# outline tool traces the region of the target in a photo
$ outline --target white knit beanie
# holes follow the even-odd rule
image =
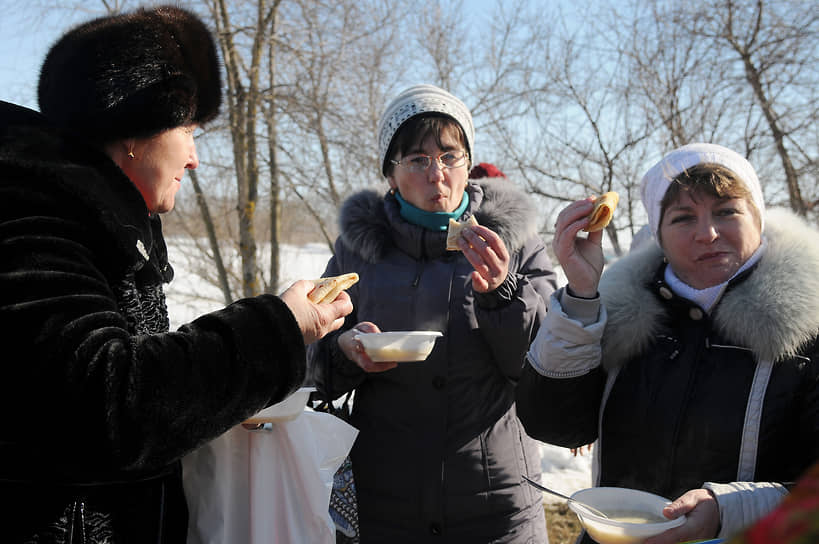
[[[474,127],[471,113],[464,103],[452,94],[434,85],[421,84],[410,87],[402,92],[388,104],[378,123],[378,148],[382,174],[386,177],[387,165],[387,152],[394,136],[402,124],[411,118],[420,114],[432,112],[445,114],[455,120],[460,126],[465,136],[467,148],[470,159],[470,164],[474,164]]]
[[[749,191],[760,216],[761,226],[764,230],[765,205],[761,186],[755,171],[751,164],[743,157],[737,153],[720,145],[705,143],[693,143],[676,149],[667,155],[647,172],[641,181],[641,198],[647,213],[651,230],[656,240],[658,235],[662,200],[673,179],[692,167],[702,164],[716,164],[724,167],[733,172]]]

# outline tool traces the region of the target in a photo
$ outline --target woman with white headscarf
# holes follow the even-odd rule
[[[752,165],[737,153],[714,144],[691,144],[673,151],[651,169],[642,180],[642,196],[656,244],[648,244],[616,262],[602,275],[601,232],[579,237],[593,206],[590,198],[570,204],[559,214],[553,246],[569,283],[553,295],[547,317],[528,353],[529,364],[518,388],[518,412],[529,434],[541,440],[573,448],[597,440],[597,485],[635,488],[676,499],[663,513],[671,519],[687,514],[686,523],[646,541],[651,544],[730,536],[774,508],[787,492],[785,483],[795,480],[819,455],[819,347],[819,234],[798,218],[783,210],[766,213],[760,184]]]

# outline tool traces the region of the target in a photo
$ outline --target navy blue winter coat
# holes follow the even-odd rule
[[[355,309],[343,331],[364,320],[377,324],[381,330],[435,330],[443,332],[427,361],[400,364],[396,369],[368,375],[341,353],[335,333],[320,341],[310,355],[319,388],[335,398],[355,388],[352,423],[361,431],[351,452],[359,502],[361,542],[494,542],[539,543],[547,541],[541,494],[522,481],[521,473],[540,478],[540,449],[525,434],[514,410],[515,389],[528,347],[545,313],[546,301],[555,288],[555,276],[546,249],[537,234],[538,221],[529,199],[503,179],[466,186],[471,201],[463,217],[475,215],[479,223],[500,234],[511,254],[508,280],[493,293],[479,294],[472,291],[470,275],[473,269],[461,252],[445,250],[446,232],[426,230],[401,219],[395,196],[368,191],[353,195],[342,208],[341,233],[325,275],[357,271],[361,280],[349,290]]]

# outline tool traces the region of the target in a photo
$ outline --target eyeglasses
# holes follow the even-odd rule
[[[402,166],[411,172],[417,173],[427,171],[432,163],[433,157],[425,154],[412,154],[403,158],[399,161],[393,160],[389,160],[393,165]],[[457,151],[447,151],[440,154],[434,158],[439,164],[441,169],[446,169],[457,168],[465,164],[469,154],[462,150]]]

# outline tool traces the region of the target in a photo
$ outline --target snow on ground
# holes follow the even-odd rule
[[[541,483],[545,486],[569,496],[576,491],[592,486],[591,469],[593,450],[590,452],[583,448],[583,452],[574,456],[570,449],[549,444],[541,443],[542,467]],[[563,499],[544,492],[544,502],[553,503],[563,502]]]
[[[211,282],[204,280],[195,270],[201,263],[187,263],[184,256],[188,254],[188,247],[184,252],[179,249],[180,245],[192,246],[191,240],[179,239],[167,239],[169,259],[174,269],[174,279],[166,288],[166,293],[172,331],[173,330],[205,313],[224,307],[223,297],[219,288]],[[326,245],[315,243],[301,246],[282,245],[280,258],[283,264],[280,271],[281,283],[279,293],[298,279],[315,279],[320,277],[331,254]],[[223,256],[227,261],[234,256]],[[267,258],[263,252],[261,259]]]
[[[175,278],[166,288],[167,301],[172,331],[202,314],[222,308],[220,289],[201,279],[185,261],[181,252],[175,250],[175,245],[186,242],[169,238],[168,243],[169,258],[175,270]],[[569,449],[542,443],[542,483],[546,486],[568,495],[578,490],[591,486],[591,466],[592,454],[584,450],[575,457]],[[298,279],[314,279],[320,277],[330,256],[330,252],[325,244],[309,244],[304,246],[283,246],[281,256],[282,264],[282,290]],[[544,502],[559,502],[563,500],[544,492]],[[558,271],[560,284],[565,283],[562,274]]]

